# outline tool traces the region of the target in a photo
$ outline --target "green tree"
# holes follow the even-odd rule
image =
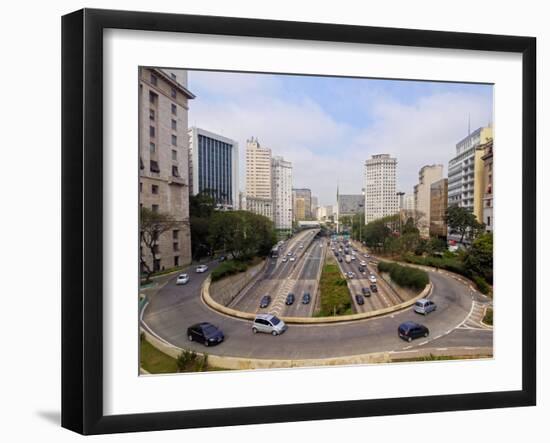
[[[375,220],[369,223],[365,227],[365,241],[367,245],[371,248],[379,250],[383,247],[385,240],[390,236],[391,232],[390,228],[386,226],[382,218],[378,220]]]
[[[151,276],[155,270],[154,265],[157,258],[157,247],[158,241],[161,235],[166,232],[182,225],[184,223],[174,220],[170,214],[153,211],[145,207],[141,207],[140,212],[140,240],[150,253],[152,257],[153,267],[150,267],[145,258],[144,250],[140,247],[140,259],[141,267],[146,275],[146,281],[149,282]]]
[[[215,209],[215,201],[212,195],[212,191],[205,190],[189,198],[190,223],[190,227],[192,254],[194,259],[198,260],[202,257],[208,255],[213,250],[212,246],[209,242],[209,231],[210,221]]]
[[[451,206],[447,208],[446,217],[446,222],[451,232],[460,235],[460,243],[462,244],[465,238],[472,240],[483,231],[484,225],[478,222],[475,216],[472,212],[465,208],[457,206]]]
[[[473,274],[476,274],[482,277],[491,284],[493,279],[493,233],[485,233],[478,236],[474,241],[468,251],[464,259],[464,264],[467,270]]]
[[[405,223],[402,227],[401,232],[403,235],[408,234],[419,234],[419,230],[416,226],[413,218],[412,217],[408,217]]]

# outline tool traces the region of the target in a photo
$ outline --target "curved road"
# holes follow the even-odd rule
[[[429,271],[434,290],[430,296],[437,305],[437,310],[426,317],[414,313],[411,308],[397,313],[375,318],[345,323],[314,325],[291,325],[283,335],[276,337],[266,334],[252,334],[251,322],[223,315],[205,305],[200,296],[200,287],[208,273],[201,274],[191,273],[191,283],[181,286],[175,286],[175,275],[151,299],[143,314],[142,324],[150,331],[167,342],[180,348],[193,349],[200,352],[206,349],[203,345],[188,341],[186,335],[187,326],[202,321],[207,321],[221,328],[227,339],[219,346],[207,348],[211,355],[272,359],[299,359],[322,358],[355,355],[376,352],[401,351],[421,347],[439,348],[454,347],[492,347],[493,337],[492,329],[485,329],[472,319],[485,299],[465,285],[445,273]],[[428,339],[418,339],[409,344],[397,336],[397,326],[405,320],[414,320],[426,325],[430,331]]]

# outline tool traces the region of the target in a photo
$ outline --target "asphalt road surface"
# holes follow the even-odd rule
[[[197,322],[206,321],[214,324],[224,331],[226,339],[222,344],[208,349],[209,354],[240,357],[286,359],[325,358],[386,351],[396,351],[426,347],[493,347],[493,330],[481,327],[476,320],[477,308],[488,300],[473,291],[467,286],[444,273],[434,271],[429,273],[434,288],[430,296],[437,305],[437,310],[425,317],[413,312],[411,308],[387,316],[345,323],[314,325],[290,325],[285,333],[276,337],[266,334],[253,334],[251,322],[223,315],[205,305],[200,296],[200,286],[208,274],[192,274],[188,285],[175,286],[175,276],[152,297],[142,316],[142,325],[167,342],[182,348],[204,351],[204,345],[188,341],[186,334],[187,327]],[[397,337],[397,326],[408,319],[427,325],[430,331],[429,337],[408,343]],[[283,271],[274,267],[274,273]]]

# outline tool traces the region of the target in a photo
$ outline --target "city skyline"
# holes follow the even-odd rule
[[[428,163],[442,163],[446,177],[448,160],[454,155],[456,143],[468,135],[468,131],[492,122],[492,85],[285,75],[189,71],[189,88],[201,99],[195,101],[189,109],[189,126],[198,126],[236,140],[243,147],[251,135],[292,163],[294,170],[293,187],[311,188],[318,198],[321,206],[336,204],[336,184],[339,183],[340,193],[356,194],[361,192],[364,162],[374,154],[388,153],[397,159],[397,190],[411,193],[416,182],[420,168]],[[240,173],[240,190],[245,190],[245,177]],[[239,163],[245,165],[244,153],[241,149]]]

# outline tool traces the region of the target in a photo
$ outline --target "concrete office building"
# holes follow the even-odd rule
[[[338,209],[339,217],[348,216],[352,216],[363,212],[365,201],[365,196],[358,194],[359,195],[351,194],[338,194]]]
[[[319,197],[313,196],[312,195],[311,204],[311,208],[312,218],[313,220],[317,220],[317,212],[319,207],[318,198]]]
[[[206,192],[214,198],[217,208],[225,210],[238,208],[238,185],[239,181],[238,164],[239,155],[237,142],[222,136],[196,127],[189,129],[190,151],[189,166],[190,186],[190,195],[196,195],[202,192]]]
[[[431,185],[436,182],[442,179],[443,171],[443,165],[426,165],[419,170],[419,180],[418,184],[414,186],[414,191],[415,209],[417,213],[417,227],[420,231],[420,235],[424,237],[429,237],[430,221]]]
[[[247,210],[256,214],[261,215],[273,220],[273,202],[271,198],[267,199],[258,197],[246,196],[246,210]]]
[[[272,160],[272,187],[273,209],[273,216],[274,226],[276,230],[285,231],[292,231],[293,212],[292,201],[292,164],[281,157],[275,156]]]
[[[292,190],[293,199],[294,221],[312,220],[311,204],[312,198],[311,194],[311,190],[306,188],[296,188]],[[296,207],[296,203],[298,200],[303,199],[303,212]],[[301,209],[301,202],[300,207]]]
[[[456,205],[466,208],[474,213],[479,222],[483,222],[483,197],[484,193],[483,184],[484,169],[482,157],[485,155],[485,149],[481,146],[488,142],[492,137],[492,127],[481,127],[476,130],[460,141],[456,145],[456,154],[454,158],[449,161],[448,170],[448,206]]]
[[[430,222],[429,233],[431,236],[435,236],[443,238],[447,236],[447,231],[446,216],[448,197],[448,178],[443,178],[431,184],[430,189]]]
[[[392,157],[388,154],[378,154],[373,156],[365,162],[365,206],[364,208],[366,224],[377,219],[398,213],[398,199],[396,193],[396,173],[397,159]]]
[[[411,194],[405,194],[403,197],[403,204],[401,209],[402,209],[406,211],[414,211],[415,209],[415,197],[413,193],[409,193]]]
[[[148,208],[155,212],[168,214],[179,223],[174,228],[158,237],[155,258],[142,243],[140,247],[145,264],[154,271],[186,265],[191,262],[191,245],[189,223],[189,186],[188,167],[189,153],[187,129],[188,125],[188,101],[196,97],[187,88],[187,70],[168,70],[141,67],[139,71],[139,195],[140,207]],[[143,272],[145,267],[141,265]]]
[[[492,137],[489,141],[480,147],[484,150],[484,155],[482,156],[484,172],[483,171],[484,176],[483,181],[484,185],[483,206],[483,222],[488,232],[492,232],[494,227],[493,206],[493,141]]]

